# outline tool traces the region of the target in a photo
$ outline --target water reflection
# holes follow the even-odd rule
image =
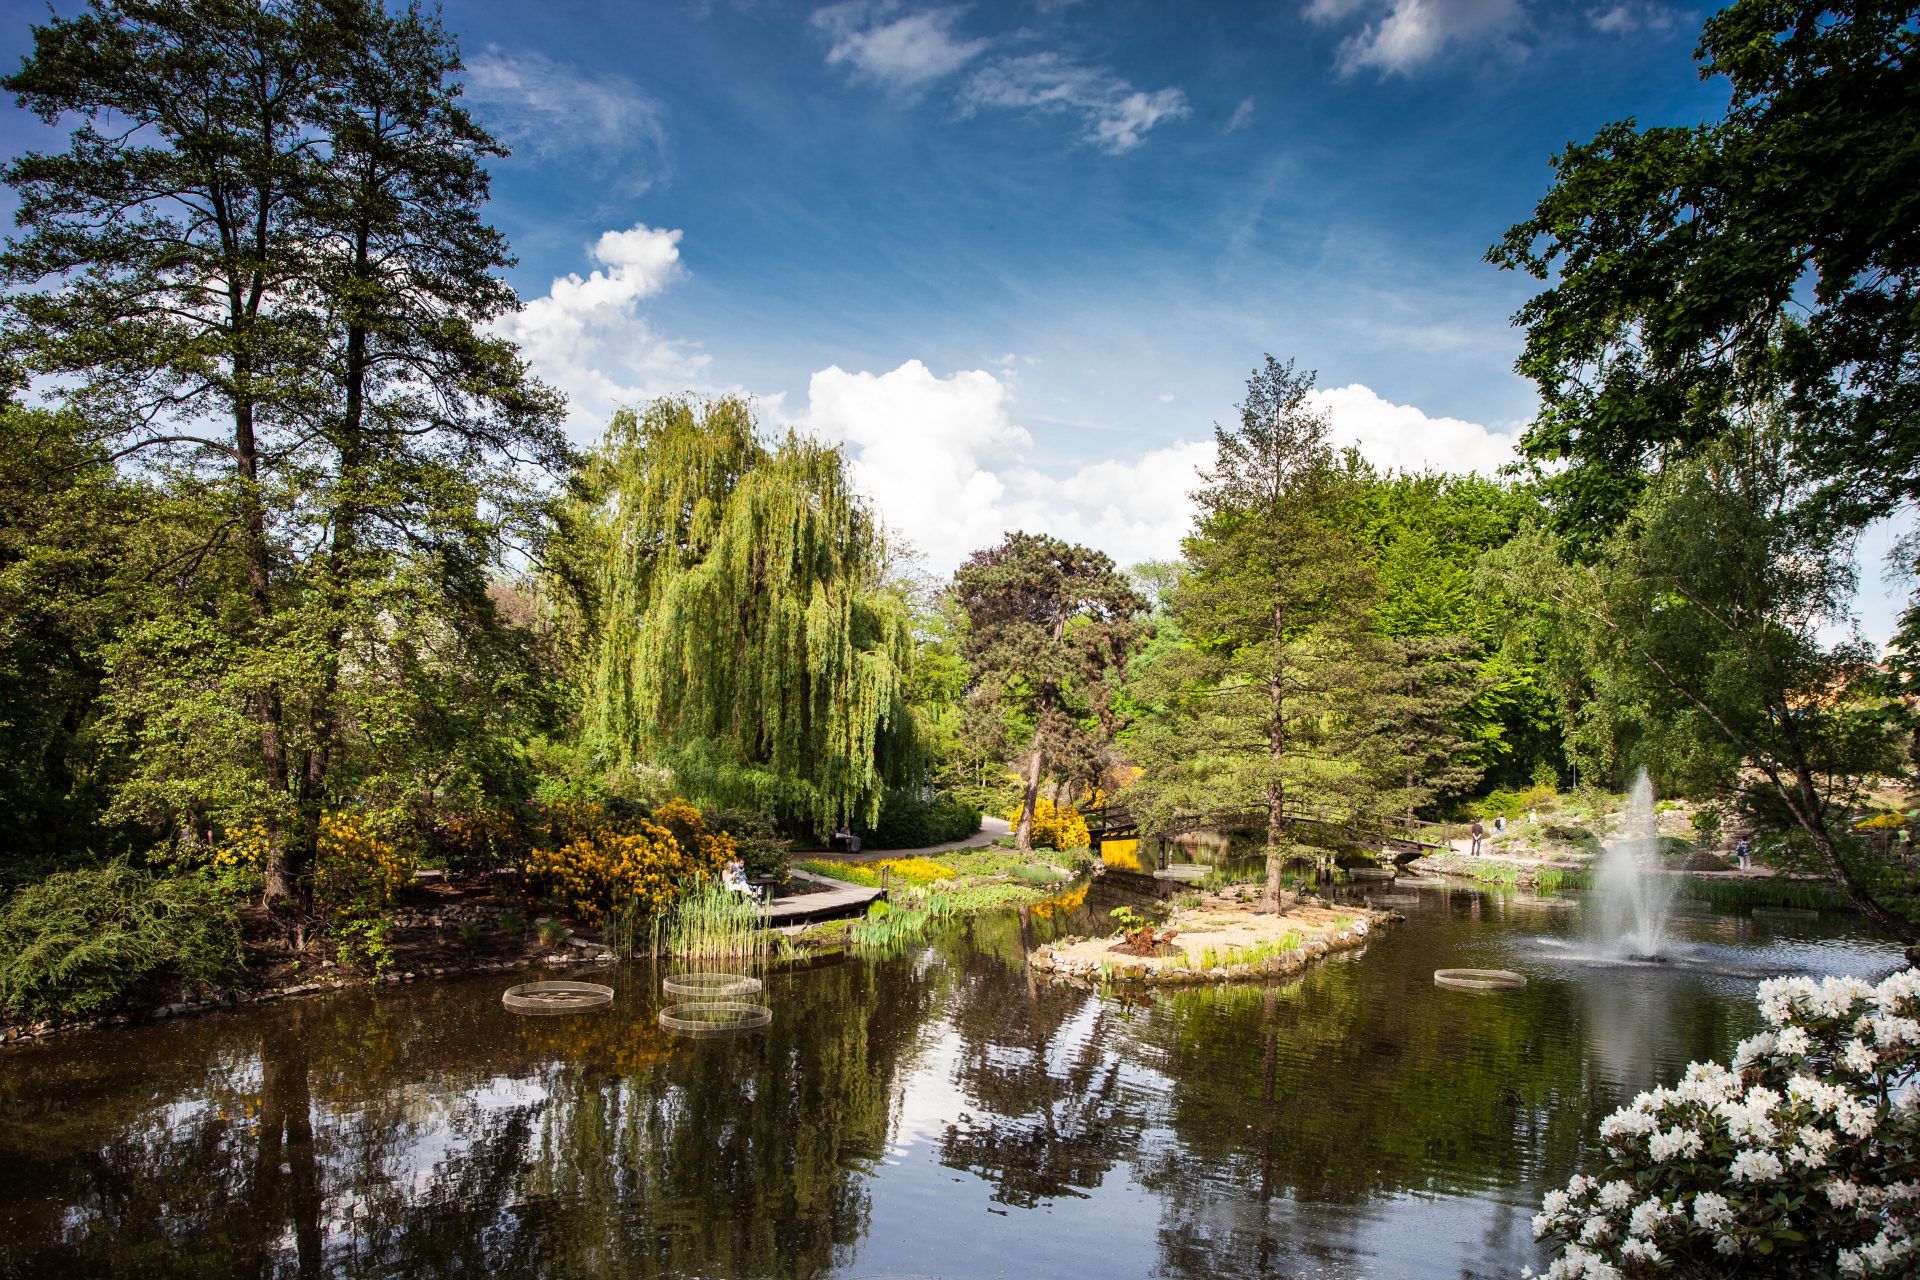
[[[1749,969],[1786,966],[1869,973],[1896,954],[1829,919],[1681,915],[1675,929],[1723,964],[1619,979],[1568,961],[1580,912],[1523,897],[1422,889],[1399,930],[1286,986],[1191,990],[1125,998],[1035,981],[1022,962],[1031,941],[1105,916],[1098,897],[1073,911],[975,918],[924,950],[879,962],[841,961],[771,978],[772,1028],[733,1040],[673,1040],[657,1030],[655,976],[623,969],[612,1009],[571,1018],[517,1019],[499,1008],[499,979],[365,993],[35,1045],[0,1056],[0,1274],[28,1276],[821,1276],[837,1274],[1494,1275],[1537,1261],[1525,1220],[1542,1188],[1567,1177],[1601,1114],[1693,1058],[1722,1052],[1751,1026]],[[1492,995],[1435,989],[1433,968],[1519,967],[1532,978],[1526,990]]]

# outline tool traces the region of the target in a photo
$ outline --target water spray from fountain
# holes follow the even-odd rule
[[[1607,843],[1599,863],[1596,885],[1600,909],[1599,918],[1607,937],[1621,945],[1636,959],[1661,960],[1670,950],[1665,930],[1679,880],[1665,873],[1660,861],[1651,782],[1643,769],[1634,780],[1621,827]]]

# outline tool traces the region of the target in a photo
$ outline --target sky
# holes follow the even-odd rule
[[[853,0],[823,5],[756,0],[445,0],[443,18],[464,51],[467,101],[514,154],[494,165],[491,215],[519,256],[509,276],[527,305],[506,324],[542,376],[568,393],[573,437],[590,444],[616,409],[666,394],[749,394],[770,432],[792,427],[841,443],[884,518],[940,574],[1016,527],[1097,545],[1123,564],[1176,554],[1216,423],[1233,420],[1248,374],[1267,352],[1315,371],[1335,437],[1385,467],[1493,471],[1506,461],[1537,400],[1512,367],[1522,340],[1510,317],[1537,285],[1484,263],[1485,250],[1546,191],[1550,157],[1614,119],[1695,124],[1725,109],[1725,83],[1700,81],[1690,55],[1706,10],[1646,0],[1311,0],[1209,4],[1143,0],[1010,0],[964,4]],[[24,54],[42,5],[5,0],[0,61]],[[38,122],[14,112],[0,127],[0,152],[47,144]],[[1871,562],[1861,603],[1881,635],[1892,612]]]

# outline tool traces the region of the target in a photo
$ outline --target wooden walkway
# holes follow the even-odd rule
[[[826,887],[822,891],[777,898],[762,909],[762,916],[769,926],[776,926],[865,914],[871,903],[886,897],[887,890],[854,884],[794,869],[788,877]]]

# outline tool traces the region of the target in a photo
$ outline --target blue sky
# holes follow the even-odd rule
[[[1615,118],[1674,124],[1717,117],[1726,89],[1697,79],[1690,55],[1704,12],[1645,0],[1293,0],[1255,4],[1037,0],[950,5],[884,0],[818,5],[758,1],[447,0],[443,13],[466,54],[471,105],[516,153],[495,167],[493,216],[520,255],[512,280],[530,306],[511,325],[543,374],[569,392],[575,435],[590,440],[615,406],[671,391],[752,393],[768,426],[794,425],[843,442],[885,516],[942,571],[1008,527],[1042,528],[1103,546],[1123,562],[1174,552],[1214,421],[1227,418],[1263,351],[1318,369],[1336,432],[1385,465],[1494,468],[1535,401],[1511,367],[1521,339],[1508,320],[1533,284],[1483,264],[1484,249],[1544,191],[1550,155]],[[12,5],[0,57],[23,53],[37,6]],[[38,125],[14,117],[0,138],[8,150],[37,140]]]

